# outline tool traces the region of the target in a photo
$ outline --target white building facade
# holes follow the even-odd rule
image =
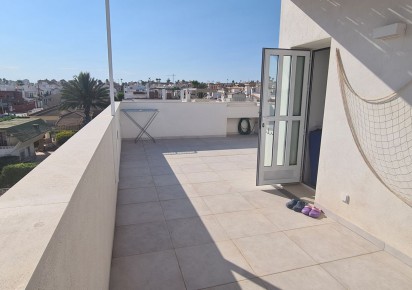
[[[356,136],[356,128],[359,124],[349,122],[344,100],[340,85],[342,70],[337,67],[337,48],[340,52],[343,66],[348,80],[354,91],[372,103],[382,97],[398,91],[399,102],[404,102],[402,109],[394,106],[389,111],[375,117],[379,118],[393,118],[394,123],[400,114],[406,113],[405,120],[410,120],[409,112],[412,101],[412,85],[408,85],[412,78],[412,15],[410,11],[410,1],[405,0],[381,1],[366,0],[361,2],[352,0],[344,1],[326,1],[282,0],[279,48],[307,50],[311,52],[311,76],[309,89],[308,116],[306,136],[308,146],[308,135],[311,130],[322,128],[320,155],[316,187],[315,202],[329,214],[334,215],[346,225],[381,244],[387,250],[397,254],[410,263],[412,255],[411,243],[412,239],[412,210],[407,193],[398,195],[395,187],[396,175],[388,179],[395,180],[393,186],[374,164],[367,152],[372,148],[363,148],[359,141],[364,136]],[[387,134],[382,134],[376,138],[396,138],[387,150],[397,149],[404,160],[411,160],[411,140],[405,141],[403,150],[396,142],[402,136],[390,135],[389,128]],[[383,38],[376,38],[376,31],[386,30],[386,26],[397,23],[406,24],[406,32],[399,35],[390,31]],[[410,121],[399,122],[399,131],[410,135],[411,127]],[[308,154],[305,154],[302,181],[309,183],[307,173]],[[404,175],[404,190],[410,193],[410,181],[412,172]],[[368,111],[359,114],[359,121],[367,117]],[[407,169],[409,165],[403,164],[399,160],[399,169]],[[383,148],[375,153],[376,158],[385,153]]]

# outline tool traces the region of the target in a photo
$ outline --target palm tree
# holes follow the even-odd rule
[[[105,84],[93,78],[91,78],[89,72],[80,72],[78,76],[74,76],[72,80],[64,83],[61,93],[62,95],[62,102],[60,106],[60,110],[69,109],[83,109],[85,116],[84,125],[88,123],[91,119],[90,114],[91,108],[104,108],[108,106],[110,102],[109,99],[109,92],[108,88],[103,85]]]

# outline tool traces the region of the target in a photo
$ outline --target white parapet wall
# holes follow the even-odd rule
[[[119,161],[121,146],[119,133],[118,110],[116,117],[111,117],[109,107],[95,119],[75,135],[0,198],[0,289],[108,289],[115,219]]]
[[[251,123],[255,123],[258,117],[258,107],[256,103],[250,102],[237,103],[215,102],[190,102],[154,100],[135,100],[131,101],[123,101],[120,106],[120,109],[156,109],[160,111],[148,130],[149,134],[156,138],[198,137],[219,136],[223,137],[229,134],[237,133],[237,125],[240,118],[252,118]],[[127,139],[134,139],[141,130],[134,124],[121,112],[120,118],[122,138]],[[142,112],[130,112],[129,114],[139,125],[144,125],[150,114]]]

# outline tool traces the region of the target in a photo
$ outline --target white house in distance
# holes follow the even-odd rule
[[[265,55],[262,105],[262,122],[261,127],[258,183],[263,184],[302,182],[316,188],[315,203],[328,214],[404,261],[412,266],[412,169],[412,116],[411,112],[412,96],[412,8],[410,0],[320,1],[282,0],[279,50],[265,49]],[[269,78],[276,78],[277,84],[272,87]]]
[[[0,157],[7,156],[19,156],[21,160],[29,159],[35,156],[35,143],[41,141],[46,133],[50,130],[49,126],[42,119],[36,118],[16,118],[14,119],[0,122]]]

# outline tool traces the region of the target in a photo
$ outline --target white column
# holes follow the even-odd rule
[[[165,100],[167,99],[166,89],[162,89],[162,99]]]
[[[105,0],[106,12],[106,22],[107,36],[108,56],[109,71],[110,91],[110,95],[111,111],[111,115],[114,116],[115,114],[114,92],[113,74],[112,59],[112,53],[111,36],[110,15],[110,7],[109,0]]]

